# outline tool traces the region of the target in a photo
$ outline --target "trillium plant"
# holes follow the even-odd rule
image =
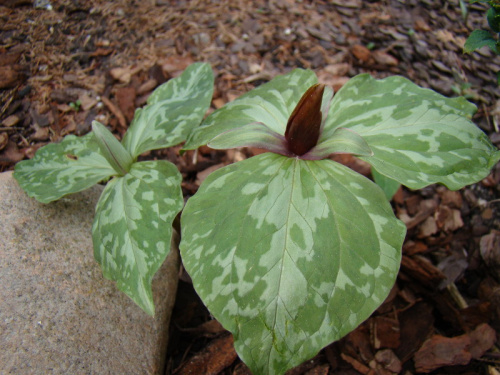
[[[351,153],[370,164],[385,186],[402,184],[414,190],[438,182],[454,190],[483,179],[500,157],[500,152],[470,120],[476,107],[462,98],[448,99],[433,91],[421,88],[401,76],[376,80],[365,74],[350,79],[334,97],[330,89],[320,84],[312,71],[297,69],[251,91],[213,113],[189,137],[184,149],[194,149],[205,144],[215,149],[251,146],[270,151],[219,169],[208,176],[194,196],[188,200],[181,217],[182,239],[180,246],[183,262],[199,295],[216,319],[233,334],[235,349],[254,374],[280,374],[312,357],[323,347],[352,331],[383,302],[394,284],[399,267],[406,228],[395,216],[385,194],[377,184],[329,158],[334,153]]]
[[[145,108],[137,110],[135,117],[121,144],[104,126],[94,122],[92,134],[79,138],[68,136],[59,144],[51,144],[38,151],[34,159],[17,164],[14,176],[30,196],[47,203],[110,178],[98,203],[93,228],[94,253],[106,277],[116,280],[119,287],[150,315],[154,312],[150,281],[168,253],[173,219],[183,206],[179,171],[167,161],[136,162],[138,155],[149,150],[172,146],[188,138],[183,149],[191,151],[205,144],[214,149],[255,147],[269,151],[220,169],[209,175],[184,207],[181,219],[181,256],[198,294],[216,319],[233,334],[236,351],[254,374],[280,374],[314,356],[321,348],[349,333],[370,316],[386,298],[397,277],[406,227],[395,216],[388,200],[400,183],[414,190],[438,182],[454,190],[483,179],[500,158],[500,153],[470,119],[477,108],[462,98],[449,99],[398,76],[377,80],[362,74],[350,80],[335,96],[330,88],[318,83],[313,71],[297,69],[253,90],[211,114],[200,124],[212,97],[213,79],[209,65],[193,64],[181,76],[156,89]],[[376,183],[329,158],[336,153],[350,153],[371,164]]]
[[[197,63],[187,68],[182,75],[163,84],[151,94],[145,107],[137,110],[130,127],[121,143],[101,124],[94,121],[92,132],[82,137],[66,136],[61,143],[48,145],[38,150],[34,158],[16,165],[14,176],[28,195],[43,203],[49,203],[66,195],[84,190],[103,180],[108,181],[97,204],[92,231],[95,258],[100,265],[104,276],[117,282],[117,286],[147,313],[152,315],[154,311],[151,283],[153,276],[164,261],[169,251],[172,232],[172,221],[184,205],[180,184],[182,177],[174,164],[163,160],[137,162],[138,156],[148,151],[173,146],[185,140],[192,128],[199,125],[210,104],[213,90],[213,74],[209,65]]]

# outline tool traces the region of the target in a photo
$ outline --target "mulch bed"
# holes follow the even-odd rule
[[[473,4],[465,21],[457,2],[432,0],[340,1],[243,1],[132,0],[50,1],[6,0],[0,2],[0,171],[11,170],[18,161],[32,157],[40,146],[61,140],[67,134],[85,135],[95,118],[109,127],[119,137],[123,136],[137,107],[143,105],[154,88],[179,73],[193,61],[208,61],[212,66],[217,79],[211,111],[276,76],[297,67],[313,69],[321,81],[337,90],[351,77],[365,71],[378,78],[399,74],[448,96],[464,95],[479,107],[473,121],[490,136],[493,143],[500,147],[500,92],[495,73],[500,70],[500,59],[485,48],[469,56],[461,53],[466,38],[474,28],[486,28],[484,5]],[[397,216],[407,224],[408,232],[399,279],[387,301],[361,326],[341,340],[326,347],[317,357],[292,370],[288,374],[500,374],[500,353],[495,344],[500,325],[500,164],[485,180],[455,193],[438,185],[415,191],[400,188],[392,203]],[[194,291],[187,274],[182,274],[172,324],[166,374],[250,374],[233,350],[231,337],[208,313]],[[223,152],[202,148],[195,163],[191,152],[180,156],[178,147],[145,154],[148,159],[168,159],[176,164],[184,175],[183,188],[186,197],[193,195],[206,175],[216,168],[253,155],[252,149]],[[352,157],[342,157],[337,160],[369,176],[367,167]]]

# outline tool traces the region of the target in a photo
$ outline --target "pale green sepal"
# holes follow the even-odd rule
[[[396,181],[381,174],[374,168],[371,169],[373,179],[375,182],[383,191],[387,199],[390,201],[401,185]]]
[[[206,144],[216,136],[229,130],[252,123],[259,122],[264,124],[276,133],[284,135],[288,119],[304,92],[317,81],[316,75],[310,70],[296,69],[289,73],[278,77],[252,90],[217,110],[207,117],[200,127],[193,130],[184,146],[184,150],[195,149]]]
[[[268,128],[265,124],[259,123],[251,123],[240,127],[229,130],[217,136],[207,144],[210,148],[217,149],[227,149],[239,147],[251,147],[264,148],[270,151],[283,154],[286,150],[286,141],[283,135],[281,135]]]
[[[366,141],[358,134],[350,129],[342,128],[337,128],[331,137],[320,142],[306,155],[317,159],[323,159],[332,154],[339,153],[345,153],[364,156],[371,156],[373,153]]]
[[[65,195],[82,191],[117,173],[101,154],[93,133],[90,133],[82,137],[71,135],[66,136],[60,143],[53,143],[45,146],[38,150],[33,159],[22,161],[16,164],[14,174],[15,178],[28,195],[43,203],[54,201]]]
[[[395,216],[381,189],[373,182],[348,168],[330,160],[309,161],[266,153],[220,169],[208,176],[195,196],[189,199],[182,215],[182,241],[180,247],[184,266],[192,278],[195,289],[216,319],[233,333],[236,351],[254,374],[280,374],[312,357],[323,347],[347,334],[367,318],[385,299],[392,287],[398,271],[406,228]]]
[[[452,189],[457,189],[480,180],[488,175],[491,167],[498,159],[496,155],[497,150],[482,131],[468,119],[476,107],[462,98],[447,98],[431,90],[419,87],[405,78],[396,76],[378,80],[364,74],[353,78],[344,85],[334,97],[326,123],[322,139],[328,139],[338,127],[344,127],[355,131],[366,141],[374,154],[370,157],[361,156],[382,174],[413,189],[421,188],[434,183],[441,183]]]
[[[113,179],[107,184],[97,205],[92,231],[95,258],[101,266],[104,276],[117,282],[117,286],[148,314],[153,315],[154,309],[151,282],[154,275],[164,261],[170,250],[170,242],[172,231],[172,222],[183,206],[183,201],[180,183],[182,178],[176,167],[167,161],[147,161],[133,164],[128,174]]]
[[[130,171],[129,170],[133,162],[131,155],[128,152],[109,130],[103,125],[97,121],[92,121],[92,129],[96,140],[99,145],[101,152],[109,163],[121,177]]]
[[[193,128],[199,125],[210,105],[213,93],[214,76],[210,65],[206,63],[196,63],[191,65],[178,77],[168,81],[156,89],[148,99],[148,104],[143,109],[137,110],[131,125],[124,138],[122,143],[134,158],[147,151],[170,147],[184,141]]]

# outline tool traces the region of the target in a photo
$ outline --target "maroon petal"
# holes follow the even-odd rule
[[[285,134],[285,138],[287,142],[288,150],[295,155],[300,156],[312,149],[317,143],[319,138],[322,118],[321,108],[323,93],[326,85],[321,84],[315,84],[308,89],[303,95],[289,118]]]

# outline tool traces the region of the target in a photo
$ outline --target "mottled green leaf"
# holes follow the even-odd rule
[[[391,200],[401,185],[396,181],[381,174],[374,168],[370,171],[372,172],[372,176],[375,182],[383,191],[387,199]]]
[[[100,148],[101,153],[120,176],[125,175],[129,170],[133,162],[133,160],[130,154],[106,127],[97,121],[92,121],[92,128],[97,142]]]
[[[66,136],[61,143],[53,143],[43,147],[37,151],[33,159],[19,162],[15,168],[14,177],[29,196],[34,198],[43,203],[48,203],[56,200],[67,194],[74,193],[87,189],[100,181],[104,180],[117,173],[101,154],[93,133],[90,133],[83,137],[77,137],[72,135]]]
[[[303,94],[309,87],[317,82],[316,75],[312,71],[296,69],[288,74],[276,77],[271,81],[252,90],[208,116],[201,126],[195,129],[190,135],[184,147],[185,150],[194,149],[206,144],[218,135],[229,130],[257,122],[265,124],[271,130],[284,136],[288,118]]]
[[[467,118],[474,112],[475,106],[462,98],[447,98],[431,90],[421,88],[404,78],[396,76],[378,80],[364,74],[353,78],[335,95],[326,122],[322,139],[328,139],[338,127],[343,127],[353,130],[365,140],[373,152],[373,156],[360,158],[371,164],[382,174],[411,188],[416,189],[435,183],[441,183],[452,189],[457,189],[480,180],[488,175],[491,168],[500,158],[500,152],[491,143],[486,135]]]
[[[155,314],[151,286],[151,280],[165,259],[170,249],[170,242],[172,231],[171,223],[184,204],[180,186],[181,176],[176,167],[167,161],[147,161],[133,164],[129,173],[122,177],[115,178],[108,183],[97,205],[92,232],[94,247],[94,256],[101,266],[104,276],[117,282],[117,286],[145,311],[151,315]]]
[[[184,141],[193,128],[199,125],[210,104],[213,92],[213,74],[209,64],[201,63],[196,63],[191,65],[178,77],[170,80],[158,88],[151,94],[146,107],[137,110],[132,123],[123,140],[123,144],[134,158],[146,151],[169,147]]]
[[[282,374],[288,369],[312,357],[324,346],[348,333],[367,318],[386,298],[395,280],[399,266],[405,227],[394,215],[380,188],[370,180],[331,160],[310,161],[266,153],[221,169],[213,173],[204,181],[196,195],[188,201],[182,216],[182,233],[181,252],[184,264],[198,293],[213,315],[234,334],[236,351],[254,374]]]

